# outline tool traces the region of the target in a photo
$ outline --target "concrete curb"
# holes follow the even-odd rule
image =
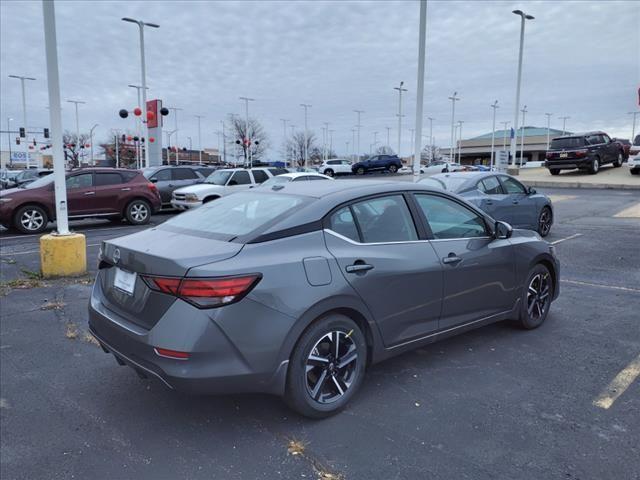
[[[524,182],[528,186],[552,188],[562,188],[585,189],[606,189],[629,190],[640,190],[640,183],[636,185],[628,184],[589,183],[575,182],[560,182],[548,181],[530,180],[519,177],[518,179]]]

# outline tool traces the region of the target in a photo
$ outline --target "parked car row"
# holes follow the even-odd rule
[[[27,184],[34,181],[39,178],[48,175],[54,171],[51,169],[37,169],[14,170],[3,170],[0,174],[0,188],[3,189],[12,188]]]

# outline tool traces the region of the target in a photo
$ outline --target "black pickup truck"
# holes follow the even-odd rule
[[[397,155],[375,155],[364,160],[353,164],[351,168],[353,173],[360,175],[370,171],[388,171],[395,174],[402,166],[402,162]]]
[[[599,131],[589,132],[562,136],[553,139],[546,154],[545,165],[552,175],[558,175],[561,170],[572,169],[583,169],[592,174],[597,174],[603,164],[611,164],[615,167],[620,167],[624,160],[624,149],[621,144],[611,139],[606,133]]]

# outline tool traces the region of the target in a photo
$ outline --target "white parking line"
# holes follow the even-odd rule
[[[609,409],[613,404],[626,390],[640,374],[640,354],[635,358],[621,371],[618,374],[593,402],[593,405],[605,409]]]
[[[596,287],[603,288],[619,290],[640,293],[640,289],[610,285],[592,283],[573,280],[561,279],[560,281],[563,283],[567,283],[571,284]]]
[[[584,234],[578,233],[577,233],[568,237],[551,242],[550,241],[551,245],[555,245],[565,241],[579,237],[583,235]]]
[[[73,233],[84,233],[82,234],[89,233],[99,231],[108,230],[113,231],[111,230],[128,229],[135,228],[135,226],[131,225],[130,226],[98,228],[86,230],[78,230]],[[23,235],[19,235],[15,236],[5,237],[0,236],[0,241],[8,240],[13,239],[22,239],[41,236],[43,234],[25,234]]]
[[[0,257],[10,257],[20,255],[24,255],[29,254],[38,253],[41,251],[39,250],[33,250],[29,251],[25,251],[12,253],[0,253]],[[86,247],[91,247],[100,246],[100,242],[95,244],[87,244]]]

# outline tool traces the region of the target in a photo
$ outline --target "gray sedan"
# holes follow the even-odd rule
[[[505,221],[515,227],[534,230],[544,237],[549,234],[554,219],[552,202],[548,196],[538,193],[533,188],[525,186],[512,176],[503,173],[489,172],[455,172],[457,173],[438,174],[422,179],[420,183],[437,187],[458,194],[490,215],[497,220]]]
[[[364,381],[366,367],[389,357],[494,322],[511,319],[527,330],[541,326],[547,317],[552,302],[559,295],[559,266],[553,247],[529,230],[515,230],[454,195],[426,186],[389,182],[347,180],[319,182],[288,182],[279,190],[252,189],[221,198],[150,229],[103,242],[99,256],[99,268],[89,304],[89,328],[107,353],[112,353],[119,364],[132,366],[142,377],[154,377],[172,389],[202,393],[264,392],[282,395],[295,411],[315,419],[331,415],[346,405]]]

